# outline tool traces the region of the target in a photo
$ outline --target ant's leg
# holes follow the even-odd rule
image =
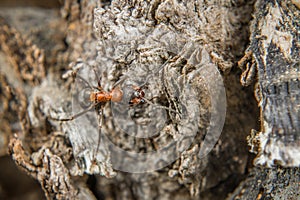
[[[125,74],[125,75],[122,76],[121,79],[116,82],[113,86],[113,88],[116,88],[117,85],[118,87],[118,85],[123,83],[128,77],[129,79],[129,76]]]
[[[96,156],[99,150],[101,141],[101,131],[102,127],[103,115],[103,110],[102,105],[98,111],[97,115],[98,119],[98,140],[97,145],[95,153],[94,151],[93,159],[96,160]]]
[[[86,84],[87,84],[89,88],[94,89],[100,90],[98,88],[98,87],[93,86],[88,83],[88,81],[87,81],[82,77],[80,75],[76,75],[77,79],[78,78]]]
[[[157,74],[155,73],[157,73],[163,69],[164,69],[167,64],[168,64],[171,59],[172,58],[168,58],[165,62],[152,73],[147,76],[145,82],[140,85],[139,87],[143,88],[145,84],[146,85],[148,83],[149,79],[155,75]]]
[[[99,76],[95,67],[93,67],[93,70],[95,74],[96,79],[97,79],[98,88],[101,92],[102,89],[101,84],[101,77]]]
[[[72,76],[76,78],[78,78],[82,81],[89,87],[92,89],[100,90],[98,89],[100,88],[91,85],[86,79],[79,75],[78,74],[79,69],[75,70],[77,71],[72,71]],[[79,61],[77,61],[75,65],[76,66],[77,64],[83,66],[90,66],[89,64],[85,63],[81,60]]]
[[[95,104],[91,104],[88,108],[68,118],[56,118],[50,117],[50,119],[58,121],[71,121],[79,117],[93,109],[95,106]]]
[[[165,68],[162,69],[161,80],[162,86],[165,93],[167,97],[168,97],[170,96],[168,92],[167,88],[165,84]],[[176,111],[172,109],[170,111],[174,112],[178,114],[179,114],[180,118],[181,116],[181,114]],[[170,101],[169,98],[168,98],[167,98],[169,103],[170,105]],[[155,98],[154,96],[152,99]],[[171,108],[166,109],[168,110]]]
[[[159,105],[157,105],[153,103],[147,99],[146,98],[142,98],[145,102],[149,104],[154,106],[155,107],[160,108],[173,112],[177,114],[181,117],[181,114],[177,111],[168,107]]]

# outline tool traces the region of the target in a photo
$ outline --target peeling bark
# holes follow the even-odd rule
[[[300,129],[300,121],[299,94],[300,84],[299,79],[300,75],[299,71],[300,63],[299,57],[300,41],[299,36],[300,22],[299,24],[300,10],[290,1],[269,1],[271,2],[258,1],[256,4],[256,11],[252,26],[251,42],[248,48],[246,56],[239,64],[246,64],[248,69],[243,75],[253,75],[253,73],[246,73],[250,71],[257,71],[256,96],[260,110],[261,129],[258,133],[254,129],[248,139],[251,151],[258,154],[255,160],[256,165],[265,165],[269,167],[276,165],[280,165],[284,167],[300,167],[300,141],[299,137]],[[241,80],[250,79],[243,76]]]
[[[246,69],[243,73],[241,80],[242,84],[248,85],[256,75],[257,79],[255,89],[255,93],[260,109],[260,115],[261,127],[259,132],[252,130],[250,136],[248,136],[248,143],[251,147],[251,151],[258,154],[253,163],[262,168],[254,168],[247,177],[227,199],[298,199],[300,195],[299,174],[300,151],[299,144],[299,123],[300,119],[299,104],[299,76],[299,17],[300,11],[296,1],[257,1],[255,7],[255,13],[251,28],[250,44],[244,57],[238,64]]]
[[[8,11],[1,13],[6,22],[0,20],[3,25],[0,29],[1,47],[5,58],[10,58],[14,76],[10,76],[9,62],[5,62],[1,67],[0,97],[3,104],[0,116],[4,123],[3,138],[11,138],[9,147],[10,154],[18,166],[39,182],[47,199],[224,199],[239,183],[247,174],[250,167],[251,156],[247,150],[246,137],[251,128],[255,128],[257,120],[256,104],[252,96],[253,87],[243,88],[239,83],[236,62],[244,52],[248,36],[248,24],[251,17],[253,1],[204,1],[200,0],[188,1],[130,1],[116,0],[111,2],[103,1],[85,0],[79,1],[65,0],[59,13],[36,9],[33,13],[20,9],[15,15]],[[53,119],[69,117],[82,110],[80,96],[84,85],[74,75],[81,75],[88,79],[89,84],[98,84],[92,68],[96,68],[101,80],[101,85],[105,91],[110,91],[118,81],[122,80],[118,86],[124,90],[124,97],[129,98],[134,88],[128,86],[135,84],[140,85],[147,82],[148,86],[145,90],[145,97],[153,103],[134,108],[112,104],[103,104],[103,116],[102,133],[116,145],[126,150],[141,153],[156,151],[169,142],[175,141],[185,136],[182,143],[169,146],[171,150],[179,150],[179,154],[162,157],[158,157],[140,168],[140,160],[131,160],[123,154],[115,154],[109,145],[105,146],[104,136],[98,152],[98,118],[93,112],[69,122],[61,122]],[[227,97],[227,107],[226,120],[221,136],[216,145],[208,135],[212,115],[225,107],[213,105],[219,99],[216,81],[224,80]],[[149,129],[133,129],[128,120],[122,114],[122,107],[127,113],[134,112],[132,119],[141,124],[146,123],[152,111],[156,116],[154,126],[163,137],[141,138],[127,136],[135,132],[137,136],[150,135]],[[115,165],[130,169],[135,168],[142,171],[150,167],[164,166],[164,168],[146,173],[126,173]],[[18,23],[22,17],[32,19],[23,23]],[[216,117],[212,127],[217,127],[220,119]],[[13,124],[21,119],[21,125],[13,128]],[[219,70],[222,76],[214,71],[209,71],[213,67]],[[214,146],[213,150],[206,156],[206,150]],[[171,156],[178,158],[167,163]],[[34,72],[37,76],[32,76],[27,70]],[[183,148],[185,142],[190,144],[187,148]],[[39,28],[27,28],[31,24]],[[205,138],[209,138],[210,142],[204,143]],[[238,195],[238,188],[233,195]],[[167,120],[163,123],[164,115]]]
[[[299,191],[300,188],[299,183],[300,179],[299,172],[299,168],[295,168],[285,169],[281,168],[271,169],[263,169],[255,168],[249,175],[247,179],[245,179],[235,191],[232,195],[231,195],[226,199],[236,199],[234,200],[241,199],[298,199],[300,195]]]

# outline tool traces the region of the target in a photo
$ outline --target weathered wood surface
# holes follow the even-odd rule
[[[9,147],[11,156],[21,168],[40,182],[47,199],[92,199],[96,198],[119,199],[224,199],[247,174],[250,166],[251,158],[247,151],[246,137],[258,120],[255,102],[252,97],[252,87],[244,88],[239,84],[236,66],[237,61],[242,55],[246,47],[248,35],[248,24],[251,17],[253,2],[249,1],[153,1],[120,1],[104,2],[83,0],[79,1],[66,0],[58,15],[58,10],[53,12],[36,10],[32,12],[24,9],[2,12],[4,19],[0,30],[1,48],[15,70],[11,73],[7,62],[1,68],[1,99],[4,104],[1,116],[4,125],[1,129],[1,138],[11,138]],[[72,100],[74,92],[74,78],[68,70],[84,70],[96,65],[102,78],[101,82],[105,90],[109,90],[125,74],[135,78],[141,76],[141,71],[147,62],[156,67],[162,65],[168,58],[172,58],[165,68],[163,80],[167,89],[162,91],[170,95],[164,99],[154,81],[150,83],[148,94],[161,95],[160,101],[154,102],[163,105],[173,105],[175,109],[180,107],[177,101],[171,98],[175,87],[171,82],[173,77],[197,77],[189,83],[193,88],[201,106],[186,108],[199,110],[200,117],[197,122],[197,134],[189,149],[181,153],[176,161],[161,170],[144,174],[132,174],[114,170],[111,162],[119,161],[123,158],[113,157],[106,148],[100,149],[97,159],[102,160],[94,166],[92,160],[97,143],[96,118],[92,115],[93,121],[83,117],[75,122],[61,123],[50,119],[64,116],[81,108],[72,106]],[[222,71],[227,97],[227,109],[225,125],[220,139],[208,156],[199,159],[199,154],[211,113],[210,106],[212,102],[209,96],[206,79],[194,73],[202,67],[195,65],[196,62],[216,65]],[[130,149],[132,143],[137,144],[132,150],[153,150],[165,140],[150,141],[138,139],[131,141],[120,130],[112,114],[113,107],[105,105],[103,131],[116,143]],[[168,133],[176,139],[176,118],[170,118]],[[155,32],[173,36],[176,40],[165,39],[157,42],[154,34],[148,34]],[[34,70],[42,66],[43,70],[37,70],[39,76],[28,76],[27,69]],[[18,121],[17,116],[21,121],[21,127],[11,125]],[[193,45],[188,45],[192,40],[201,51],[197,51]],[[86,177],[85,173],[103,175]],[[124,165],[135,166],[133,162],[124,162]],[[80,129],[76,130],[75,123],[80,124]],[[240,185],[248,191],[252,188]],[[24,22],[18,19],[33,19]],[[34,24],[35,28],[28,28],[30,24]],[[149,43],[145,42],[148,36]],[[135,45],[136,40],[141,42]]]
[[[251,135],[248,136],[248,142],[251,147],[251,151],[258,154],[254,161],[255,165],[259,165],[265,167],[272,167],[271,169],[255,168],[228,199],[300,199],[300,178],[299,174],[300,156],[300,142],[299,138],[300,118],[299,100],[300,90],[299,56],[300,40],[299,34],[300,26],[300,18],[299,1],[257,1],[255,7],[255,12],[251,27],[251,41],[245,56],[240,62],[240,66],[247,67],[241,78],[241,83],[247,86],[256,75],[256,86],[255,90],[256,96],[260,110],[260,116],[261,126],[259,132],[252,130]]]
[[[261,124],[261,128],[260,132],[253,131],[249,140],[251,147],[251,151],[259,154],[255,160],[256,165],[268,165],[266,166],[280,165],[286,167],[300,167],[300,161],[300,98],[300,38],[299,32],[300,28],[300,12],[298,6],[290,1],[271,1],[269,2],[261,1],[256,2],[256,10],[255,17],[251,26],[251,43],[247,50],[246,55],[240,64],[244,64],[245,59],[249,61],[246,65],[248,69],[244,73],[241,80],[245,85],[257,71],[256,96],[261,114],[260,118]]]
[[[299,168],[278,168],[268,169],[256,168],[251,172],[249,173],[248,178],[243,181],[239,186],[227,199],[236,199],[234,200],[241,199],[299,199],[300,194],[299,185],[300,179],[299,172]]]

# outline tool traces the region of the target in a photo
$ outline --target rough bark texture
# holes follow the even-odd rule
[[[299,171],[300,159],[299,136],[300,120],[299,99],[300,79],[299,68],[299,42],[300,18],[299,1],[257,1],[255,7],[255,12],[251,27],[250,45],[247,50],[245,57],[239,62],[240,66],[246,66],[246,69],[241,77],[241,84],[248,85],[256,73],[257,75],[257,80],[255,88],[256,97],[260,108],[260,115],[261,127],[260,132],[253,130],[248,138],[248,142],[251,147],[251,151],[258,154],[254,161],[254,165],[261,165],[267,167],[275,167],[271,169],[255,168],[228,199],[299,199],[300,180]]]
[[[240,73],[237,67],[237,62],[242,56],[248,43],[250,22],[254,1],[205,1],[199,0],[187,1],[127,1],[65,0],[59,9],[26,8],[1,8],[0,28],[1,56],[0,97],[1,103],[1,155],[4,156],[8,145],[9,154],[20,168],[39,182],[47,199],[215,199],[234,198],[247,199],[255,197],[259,199],[280,197],[293,199],[299,197],[299,169],[251,169],[252,156],[248,152],[246,137],[252,128],[257,129],[258,116],[257,105],[253,97],[253,87],[243,88],[239,82]],[[109,147],[102,145],[95,156],[98,141],[97,116],[91,112],[75,120],[68,122],[61,122],[52,119],[66,117],[81,110],[82,102],[76,102],[82,84],[73,76],[75,71],[83,76],[90,75],[88,81],[95,86],[96,80],[92,68],[96,68],[101,80],[102,87],[108,92],[118,80],[125,80],[120,85],[125,91],[127,84],[141,84],[147,80],[146,97],[153,100],[154,105],[170,107],[173,111],[166,110],[167,121],[158,133],[168,137],[138,138],[130,139],[122,130],[131,133],[130,123],[124,123],[122,115],[116,115],[116,105],[103,105],[103,123],[102,132],[119,147],[136,152],[151,152],[168,143],[174,141],[183,135],[192,144],[178,153],[177,159],[165,165],[167,158],[147,163],[151,166],[166,166],[160,170],[144,173],[129,173],[114,169],[115,164],[128,169],[138,166],[138,161],[126,160],[125,156],[114,154]],[[253,52],[257,68],[279,74],[284,73],[265,63],[260,65],[260,51],[269,59],[280,59],[284,65],[296,70],[300,68],[297,60],[299,36],[289,25],[289,20],[295,23],[299,20],[299,7],[296,1],[263,3],[258,1],[255,8],[255,18],[252,25],[249,51]],[[207,156],[199,157],[205,138],[208,134],[211,117],[216,111],[211,108],[215,101],[208,96],[219,93],[212,93],[219,74],[207,73],[215,65],[222,72],[227,98],[227,109],[224,128],[218,142]],[[282,39],[274,40],[267,48],[257,41],[262,22],[273,23],[273,17],[267,17],[270,9],[286,10],[281,14],[287,23],[278,24],[281,31],[291,35],[287,39],[292,42],[291,50],[282,44]],[[281,98],[274,95],[267,94],[266,77],[257,69],[260,92],[260,99],[270,98],[276,100]],[[295,131],[290,133],[296,137],[288,144],[297,145],[299,130],[299,108],[294,118],[290,118]],[[299,72],[296,72],[296,81],[287,76],[283,76],[285,83],[294,83],[296,110],[300,98],[295,87],[299,87]],[[135,108],[135,120],[144,122],[147,118],[144,110],[152,106]],[[269,122],[273,112],[272,105],[267,104],[267,111],[261,107],[261,120]],[[10,198],[9,192],[4,190],[4,182],[0,181],[0,197]],[[161,109],[156,115],[158,126],[163,118]],[[285,166],[293,166],[300,159],[296,158]],[[273,81],[277,76],[267,78],[278,87],[278,83]],[[181,144],[176,144],[171,148],[182,149]],[[283,61],[286,56],[291,56],[290,60]],[[267,25],[268,31],[275,27]],[[287,98],[287,104],[291,102],[291,98]],[[186,113],[180,117],[177,113]],[[245,63],[249,56],[240,63]],[[144,130],[143,135],[150,133]],[[277,124],[284,125],[285,121]],[[287,7],[293,11],[288,12]],[[285,120],[286,116],[280,115]]]
[[[300,84],[299,80],[300,76],[299,70],[300,66],[300,61],[299,57],[300,53],[299,38],[300,20],[299,22],[300,13],[299,9],[292,2],[278,1],[269,1],[271,2],[258,1],[256,4],[256,12],[251,28],[251,42],[245,57],[240,64],[242,64],[245,60],[250,59],[250,63],[246,64],[248,69],[242,77],[242,83],[246,84],[257,70],[256,96],[260,110],[261,131],[257,133],[254,130],[248,140],[251,147],[251,151],[258,154],[255,163],[259,165],[265,165],[269,166],[276,165],[280,165],[286,167],[300,167],[300,141],[299,137],[300,131],[300,119],[299,94]]]
[[[274,169],[263,169],[255,168],[248,176],[248,178],[243,181],[232,194],[226,199],[299,199],[300,194],[299,193],[299,168],[289,169],[278,168]]]

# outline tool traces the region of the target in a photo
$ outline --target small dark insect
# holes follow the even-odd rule
[[[137,105],[143,103],[145,103],[145,99],[144,98],[145,94],[142,88],[137,86],[133,86],[133,89],[134,91],[130,99],[129,104],[131,106]]]

